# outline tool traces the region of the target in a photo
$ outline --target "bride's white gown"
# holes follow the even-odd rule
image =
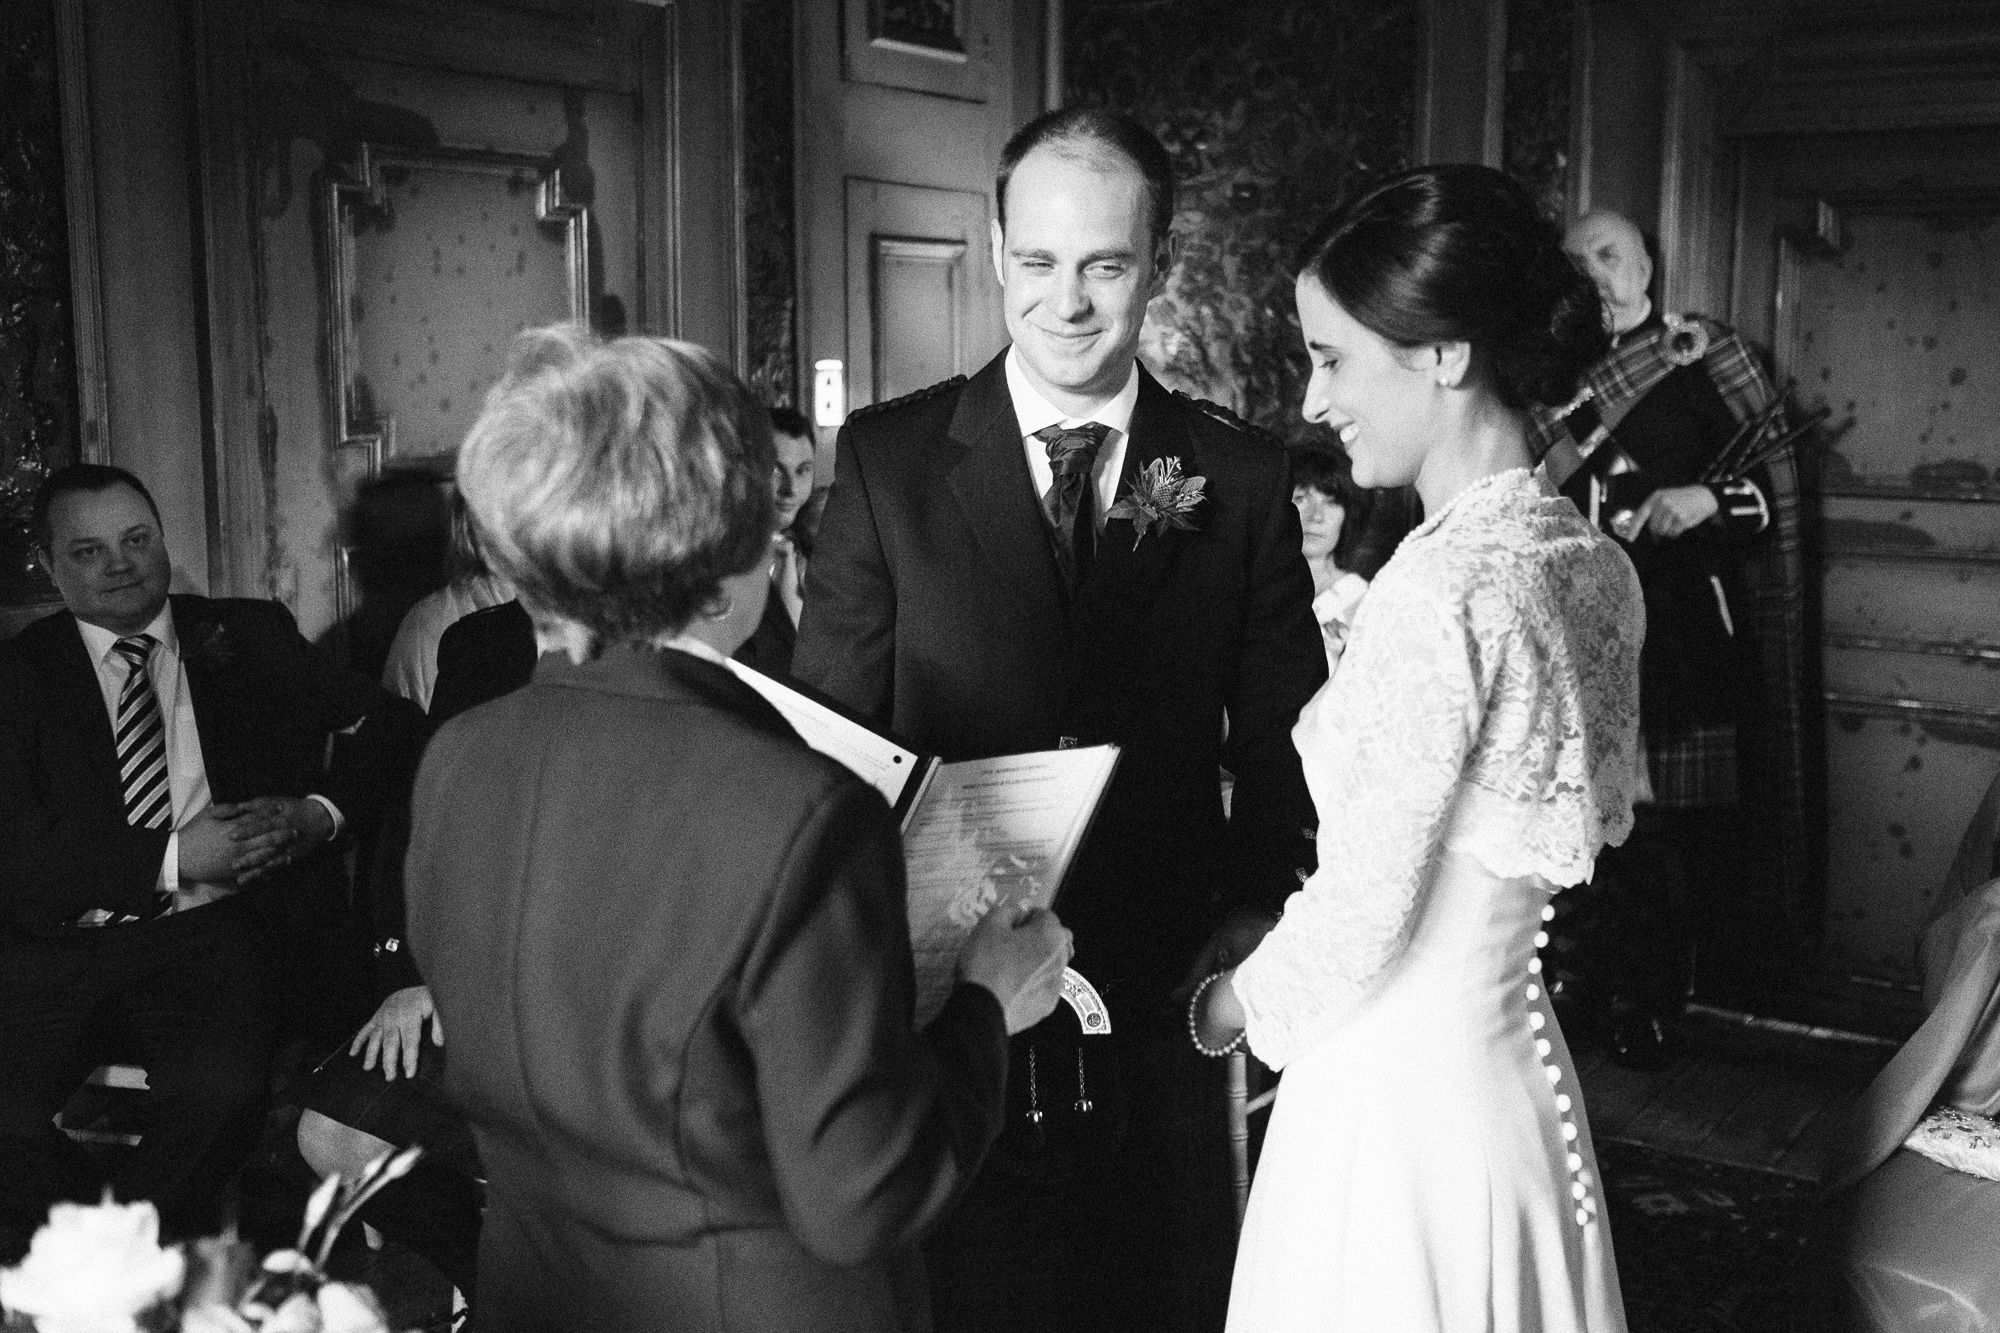
[[[1255,1054],[1285,1071],[1255,1179],[1231,1291],[1231,1333],[1622,1333],[1626,1325],[1587,1121],[1572,1064],[1542,986],[1536,952],[1552,892],[1588,878],[1597,851],[1629,831],[1637,732],[1637,661],[1644,629],[1640,591],[1628,560],[1531,472],[1515,470],[1475,483],[1408,537],[1361,602],[1335,675],[1304,711],[1294,734],[1319,811],[1318,870],[1234,979]]]

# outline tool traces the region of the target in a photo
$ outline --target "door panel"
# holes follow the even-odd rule
[[[735,203],[728,6],[550,0],[193,0],[206,257],[213,469],[212,560],[217,591],[281,597],[314,636],[355,611],[356,589],[345,576],[342,518],[360,480],[398,463],[446,463],[504,363],[507,341],[522,325],[585,317],[606,332],[641,330],[696,339],[727,355],[733,348]]]
[[[977,368],[973,356],[991,355],[993,338],[977,335],[998,325],[998,288],[987,259],[990,250],[985,200],[972,193],[854,180],[848,182],[847,238],[849,375],[851,392],[865,390],[868,401],[885,401]]]
[[[1001,148],[1013,130],[1042,108],[1046,60],[1043,0],[931,0],[919,7],[850,1],[800,7],[802,352],[808,361],[843,363],[846,409],[908,393],[953,375],[973,372],[1006,344],[989,256],[990,186]],[[820,476],[832,477],[834,420],[820,432]]]
[[[510,337],[526,325],[587,317],[594,306],[637,307],[638,106],[630,99],[594,99],[562,85],[421,71],[351,57],[326,66],[329,81],[389,132],[380,141],[348,146],[309,140],[298,144],[283,207],[265,210],[258,229],[267,252],[298,251],[317,235],[319,290],[266,306],[265,320],[295,346],[325,345],[326,364],[273,366],[271,419],[279,444],[275,497],[280,515],[271,556],[276,583],[309,631],[354,616],[361,598],[338,520],[360,482],[385,468],[433,459],[445,469],[502,366]],[[266,85],[269,115],[288,115],[307,90]],[[295,447],[320,438],[325,449]]]
[[[1967,820],[2000,766],[2000,445],[2000,276],[1995,264],[2000,232],[1991,214],[1937,209],[1916,198],[1901,205],[1873,200],[1866,210],[1819,201],[1820,245],[1785,248],[1777,297],[1780,360],[1807,400],[1823,402],[1842,426],[1825,456],[1821,499],[1823,627],[1829,830],[1825,937],[1834,965],[1858,976],[1907,986],[1915,981],[1915,947]]]

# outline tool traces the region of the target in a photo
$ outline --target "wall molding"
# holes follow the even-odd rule
[[[1506,0],[1423,0],[1424,40],[1413,137],[1412,163],[1476,162],[1495,168],[1502,166],[1504,142],[1506,27]]]
[[[87,462],[108,462],[112,432],[96,182],[97,171],[85,27],[85,0],[54,0],[60,109],[62,128],[74,353],[79,413],[79,457]]]

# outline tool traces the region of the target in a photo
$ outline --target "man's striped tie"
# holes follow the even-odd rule
[[[157,641],[150,636],[142,634],[120,638],[113,649],[128,661],[130,671],[119,698],[114,733],[128,822],[133,827],[152,829],[168,827],[172,816],[172,801],[166,753],[164,721],[158,697],[146,667]]]

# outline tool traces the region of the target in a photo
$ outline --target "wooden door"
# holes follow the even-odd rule
[[[285,599],[310,635],[356,615],[361,598],[342,516],[362,482],[399,467],[449,474],[450,461],[522,326],[584,320],[606,332],[651,331],[691,338],[729,354],[738,342],[727,0],[668,5],[607,0],[359,0],[334,7],[302,0],[197,0],[210,301],[216,526],[228,591]]]
[[[2000,377],[2000,222],[1993,213],[1935,213],[1915,202],[1839,213],[1832,246],[1794,247],[1781,282],[1781,345],[1787,370],[1849,426],[1826,456],[1821,485],[1823,635],[1829,818],[1826,937],[1835,960],[1858,977],[1908,985],[1914,982],[1915,946],[1968,819],[2000,765],[2000,486]]]
[[[1905,997],[1915,991],[1915,949],[1968,819],[2000,767],[2000,377],[2000,133],[1937,133],[1761,143],[1748,159],[1750,214],[1773,224],[1772,348],[1780,373],[1796,378],[1801,403],[1828,407],[1833,425],[1810,499],[1816,513],[1827,814],[1823,943],[1834,976]]]
[[[883,0],[804,0],[800,14],[802,352],[810,362],[840,362],[847,409],[897,396],[980,366],[1006,344],[988,240],[992,175],[1006,137],[1042,108],[1046,51],[1043,0],[931,0],[922,6]],[[831,429],[821,431],[821,476],[831,477]]]
[[[848,381],[859,402],[886,401],[958,374],[968,374],[994,352],[993,330],[1000,326],[997,283],[991,266],[987,202],[977,193],[851,179],[847,180],[846,243]]]

